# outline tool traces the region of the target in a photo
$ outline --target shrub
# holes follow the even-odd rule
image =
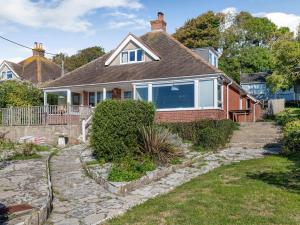
[[[238,129],[238,124],[230,120],[201,120],[193,122],[185,123],[172,123],[162,124],[162,126],[166,127],[174,133],[176,133],[184,140],[190,141],[194,144],[203,147],[211,149],[215,149],[219,147],[224,146],[229,140],[234,130]]]
[[[287,135],[292,132],[296,131],[300,131],[300,120],[294,120],[296,121],[292,121],[287,123],[286,124],[283,129],[284,131],[284,135]]]
[[[146,158],[143,160],[134,160],[131,156],[127,156],[124,158],[119,162],[114,164],[111,169],[109,173],[108,180],[116,182],[128,181],[135,180],[141,177],[146,174],[147,171],[151,171],[155,169],[155,165],[154,164],[150,159]]]
[[[284,135],[284,150],[286,153],[291,152],[300,151],[300,120],[296,120],[286,123],[287,124],[283,127]]]
[[[177,134],[173,134],[167,129],[163,127],[157,126],[144,126],[140,128],[140,137],[139,141],[142,152],[149,156],[158,164],[164,164],[169,163],[183,154],[182,147],[182,142],[180,138],[179,138]]]
[[[107,100],[98,105],[95,110],[93,117],[90,143],[94,150],[94,155],[99,159],[103,158],[106,161],[113,161],[117,159],[125,157],[127,155],[135,155],[139,150],[137,141],[138,137],[138,127],[142,125],[147,126],[153,124],[154,119],[155,109],[153,104],[140,101],[128,100],[121,101],[117,100]]]
[[[283,125],[283,126],[289,122],[291,122],[300,119],[300,109],[293,108],[289,108],[278,114],[276,116],[276,120],[279,125]]]

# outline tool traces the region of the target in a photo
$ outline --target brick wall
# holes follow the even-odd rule
[[[223,110],[213,109],[209,109],[211,110],[190,110],[170,111],[163,111],[157,112],[155,118],[156,122],[189,122],[202,119],[214,119],[218,120],[227,118],[226,117],[226,112]]]

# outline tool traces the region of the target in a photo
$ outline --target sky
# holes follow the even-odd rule
[[[0,0],[0,35],[33,48],[34,41],[42,43],[47,52],[56,53],[62,52],[70,55],[75,53],[81,49],[93,46],[102,46],[107,52],[115,48],[129,32],[139,36],[150,31],[149,21],[155,19],[158,11],[162,11],[165,15],[165,20],[167,23],[167,32],[171,34],[178,28],[183,25],[185,21],[209,10],[217,12],[232,12],[247,11],[256,16],[267,17],[279,26],[286,26],[295,31],[297,26],[300,22],[300,0]],[[32,55],[30,50],[19,47],[0,39],[0,62],[5,59],[11,61],[18,62]]]

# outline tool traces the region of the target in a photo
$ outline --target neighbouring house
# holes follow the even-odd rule
[[[61,67],[56,64],[45,57],[45,51],[41,43],[37,43],[35,42],[33,50],[33,55],[18,63],[11,62],[6,60],[1,63],[0,68],[0,81],[11,80],[24,80],[29,81],[35,84],[41,84],[50,81],[52,81],[58,78],[62,75]]]
[[[257,121],[261,116],[261,103],[249,94],[239,85],[217,68],[218,57],[216,52],[210,48],[190,50],[166,32],[166,24],[163,13],[159,12],[157,20],[151,21],[151,31],[139,37],[130,33],[114,50],[50,83],[44,89],[44,105],[80,105],[93,107],[105,99],[134,99],[153,102],[157,109],[156,122],[185,122],[203,119],[221,119],[230,118],[240,121]]]
[[[270,99],[284,99],[287,101],[291,101],[300,100],[300,83],[294,85],[294,87],[288,90],[284,91],[279,90],[274,93],[271,92],[267,86],[266,82],[266,78],[271,75],[270,74],[266,72],[259,72],[261,73],[246,74],[242,74],[241,76],[240,83],[241,85],[246,91],[257,99],[266,101]]]

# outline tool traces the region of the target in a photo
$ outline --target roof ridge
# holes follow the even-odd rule
[[[206,61],[200,56],[194,52],[189,48],[184,45],[171,35],[170,36],[167,32],[163,31],[158,31],[160,32],[172,40],[180,46],[178,47],[180,47],[185,50],[192,55],[195,59],[199,60],[203,63],[205,64],[216,72],[220,73],[224,73],[224,72],[213,66],[209,63]]]

